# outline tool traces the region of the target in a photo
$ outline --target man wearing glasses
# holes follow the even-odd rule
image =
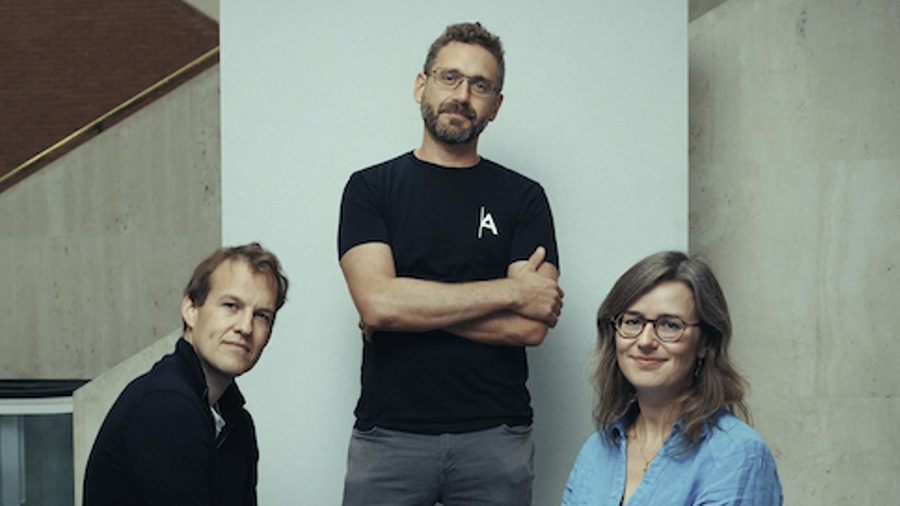
[[[533,448],[525,346],[538,346],[560,317],[563,293],[558,284],[558,257],[550,208],[542,187],[537,183],[478,155],[478,136],[497,115],[503,99],[504,58],[500,40],[476,22],[451,25],[430,47],[422,72],[415,77],[414,98],[421,106],[424,128],[422,144],[416,150],[353,174],[345,187],[341,210],[339,249],[341,267],[360,317],[363,340],[362,389],[355,413],[344,493],[344,505],[389,506],[531,504]]]

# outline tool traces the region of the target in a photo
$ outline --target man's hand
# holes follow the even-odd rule
[[[551,328],[557,324],[563,304],[564,293],[556,281],[538,272],[546,257],[546,249],[539,245],[526,262],[515,265],[508,271],[508,277],[517,281],[520,292],[519,303],[515,311],[518,315],[546,323]]]
[[[390,246],[383,243],[365,243],[352,248],[341,258],[341,266],[360,316],[363,339],[371,340],[376,331],[421,332],[442,329],[470,339],[491,343],[524,343],[531,346],[540,344],[548,328],[556,325],[562,306],[563,293],[556,281],[558,274],[555,265],[545,262],[546,250],[539,246],[528,260],[515,261],[507,269],[507,278],[459,283],[444,283],[397,276]],[[510,317],[523,318],[519,323],[509,324]],[[529,320],[536,325],[525,325]]]

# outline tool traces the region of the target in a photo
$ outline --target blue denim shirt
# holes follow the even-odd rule
[[[627,502],[627,506],[743,505],[750,506],[782,505],[782,491],[774,459],[767,445],[758,433],[738,418],[723,408],[714,427],[704,426],[700,441],[688,452],[684,452],[684,439],[680,432],[681,422],[677,423],[649,467],[641,483]],[[625,488],[627,460],[626,419],[622,418],[614,424],[591,435],[583,447],[570,474],[562,502],[563,506],[615,506],[620,505]]]

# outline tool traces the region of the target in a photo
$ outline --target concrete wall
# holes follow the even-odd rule
[[[180,329],[160,339],[141,351],[77,390],[73,396],[73,449],[75,506],[81,504],[85,468],[94,441],[106,415],[124,388],[135,378],[149,371],[152,366],[164,356],[174,351],[176,342],[182,334]]]
[[[185,3],[217,22],[219,21],[219,0],[185,0]],[[709,0],[700,0],[704,2]]]
[[[723,281],[735,323],[734,352],[753,389],[749,398],[758,428],[775,452],[788,505],[893,505],[900,494],[900,377],[897,315],[900,284],[900,5],[896,0],[830,1],[810,0],[743,0],[724,3],[690,25],[690,130],[691,138],[690,249],[709,258]]]
[[[0,308],[4,308],[0,333],[0,377],[7,379],[89,379],[111,368],[180,327],[180,294],[196,263],[221,244],[219,68],[213,67],[0,195]]]
[[[688,7],[689,21],[692,21],[718,6],[726,2],[728,0],[689,0]]]

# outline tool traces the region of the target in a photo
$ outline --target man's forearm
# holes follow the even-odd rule
[[[491,315],[511,310],[515,299],[510,282],[505,279],[464,283],[444,283],[400,277],[386,280],[356,301],[365,325],[379,330],[416,332],[448,328],[479,320]]]
[[[549,326],[542,322],[523,317],[511,312],[500,312],[492,315],[450,326],[442,329],[461,337],[485,344],[513,346],[537,346],[542,343],[548,332]]]
[[[447,283],[397,276],[390,247],[381,243],[367,243],[352,248],[341,258],[341,265],[352,297],[367,331],[393,331],[418,332],[449,328],[499,314],[510,313],[546,324],[551,327],[556,324],[562,305],[563,294],[556,281],[557,273],[555,266],[544,263],[545,249],[538,247],[529,259],[510,264],[507,278],[481,281]],[[467,331],[475,332],[477,328],[469,326]],[[493,330],[485,333],[497,335]]]

